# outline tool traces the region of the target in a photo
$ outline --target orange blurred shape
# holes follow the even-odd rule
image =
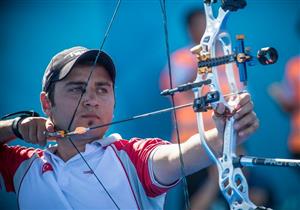
[[[83,134],[88,130],[84,127],[77,127],[74,131],[75,134]]]

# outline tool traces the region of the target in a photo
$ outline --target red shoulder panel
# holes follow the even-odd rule
[[[43,155],[43,151],[39,149],[22,147],[23,146],[10,146],[3,144],[4,145],[0,145],[0,172],[4,180],[7,192],[15,192],[14,186],[13,183],[13,179],[16,171],[22,162],[29,159],[36,153],[41,157]]]
[[[157,146],[162,145],[170,143],[157,138],[147,139],[132,138],[132,139],[128,141],[126,140],[121,140],[114,143],[113,143],[117,149],[118,150],[124,150],[128,155],[131,161],[135,167],[138,175],[138,177],[144,188],[148,197],[155,197],[164,193],[169,189],[167,188],[162,188],[158,187],[152,183],[150,175],[148,163],[149,157],[151,153]]]

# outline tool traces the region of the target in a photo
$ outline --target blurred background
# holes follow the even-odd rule
[[[23,110],[33,109],[42,113],[39,101],[39,94],[41,90],[41,81],[44,70],[54,54],[66,48],[80,45],[92,48],[99,48],[109,21],[117,1],[106,0],[94,1],[87,0],[65,1],[36,0],[18,1],[0,1],[0,88],[0,115]],[[260,47],[271,46],[275,47],[279,53],[279,59],[277,64],[265,67],[259,65],[249,68],[249,90],[255,103],[255,110],[260,119],[260,127],[246,144],[248,154],[254,156],[290,158],[287,145],[290,128],[290,116],[281,110],[268,93],[268,86],[274,82],[282,80],[286,64],[291,57],[300,54],[300,39],[296,31],[296,25],[300,12],[300,0],[251,0],[245,9],[231,15],[228,25],[229,32],[233,35],[243,33],[246,38],[244,43],[255,51]],[[116,97],[117,102],[114,119],[117,120],[170,106],[170,99],[160,96],[159,77],[167,61],[162,20],[161,8],[158,0],[124,0],[104,46],[104,50],[112,56],[117,66]],[[300,198],[300,173],[294,169],[286,168],[272,168],[259,167],[250,169],[254,176],[260,177],[257,181],[266,183],[272,190],[275,202],[273,208],[284,209],[285,204],[293,197]],[[123,138],[140,137],[159,137],[165,139],[170,139],[172,134],[172,116],[168,113],[111,127],[110,132],[119,132]],[[167,9],[170,47],[173,51],[190,43],[187,31],[184,18],[189,10],[202,7],[202,1],[196,0],[181,1],[177,0],[168,0]],[[17,209],[14,194],[0,192],[0,209]],[[172,190],[167,200],[166,209],[180,209],[176,198],[182,191],[180,184],[176,189]],[[20,140],[12,144],[24,144]]]

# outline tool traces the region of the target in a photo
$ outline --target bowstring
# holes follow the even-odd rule
[[[113,22],[115,18],[120,6],[121,0],[118,0],[118,1],[113,13],[106,31],[105,33],[98,52],[92,65],[90,69],[90,72],[88,77],[85,83],[84,87],[72,116],[68,126],[68,132],[70,131],[71,127],[80,104],[84,95],[89,82],[96,65],[103,48],[104,44],[109,33]],[[70,137],[66,137],[73,146],[84,162],[85,164],[90,170],[93,174],[96,179],[118,210],[120,208],[112,196],[101,181],[94,171],[90,165],[79,150]]]
[[[181,141],[179,133],[176,111],[174,108],[173,114],[175,123],[174,125],[176,133],[178,148],[179,152],[180,166],[181,175],[183,186],[184,195],[185,203],[185,209],[189,210],[191,209],[190,205],[188,188],[185,170],[185,165],[183,159],[181,144]],[[165,0],[160,0],[160,4],[163,17],[163,21],[165,38],[166,53],[167,57],[169,80],[171,90],[173,87],[172,73],[171,64],[170,50],[169,43],[168,24],[167,21],[166,2]],[[175,103],[174,96],[172,93],[171,97],[171,101],[172,107],[175,107]]]

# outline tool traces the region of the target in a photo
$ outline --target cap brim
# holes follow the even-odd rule
[[[81,54],[80,56],[66,64],[61,70],[59,75],[58,80],[62,80],[63,79],[70,73],[74,66],[77,66],[75,65],[85,62],[83,61],[88,61],[95,62],[95,60],[97,65],[98,64],[102,66],[106,69],[110,76],[114,84],[115,80],[115,74],[116,76],[115,66],[110,56],[104,52],[96,49],[93,50],[89,50]]]

